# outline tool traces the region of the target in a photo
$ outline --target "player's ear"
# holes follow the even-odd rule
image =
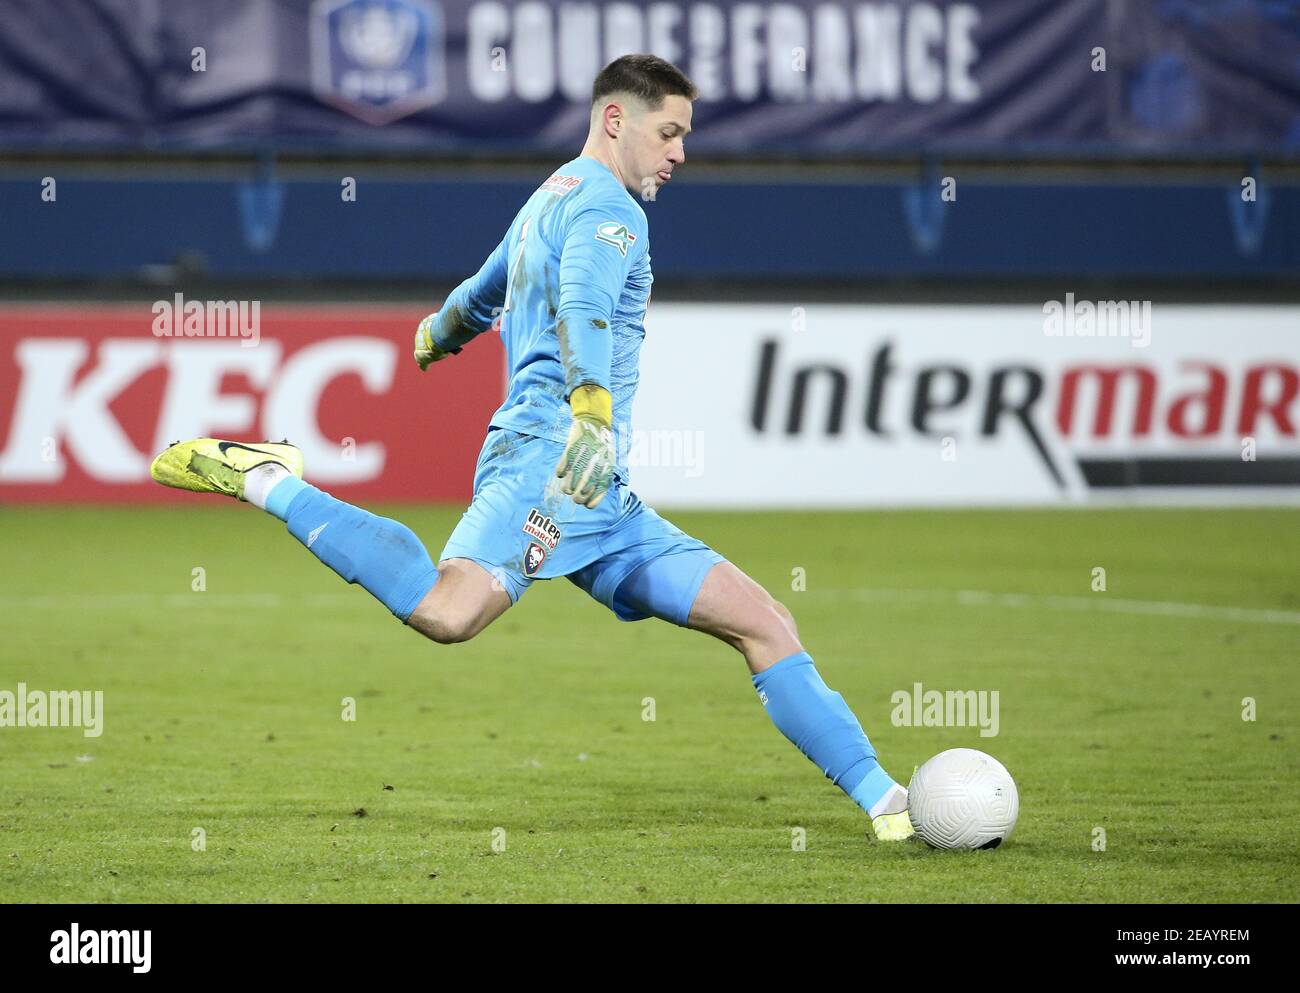
[[[616,137],[620,134],[625,122],[623,109],[618,103],[611,103],[606,105],[603,112],[606,134],[610,137]]]

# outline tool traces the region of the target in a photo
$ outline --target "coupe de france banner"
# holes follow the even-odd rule
[[[847,156],[882,151],[940,152],[1014,147],[1032,151],[1293,151],[1300,147],[1300,22],[1295,4],[1254,0],[1226,3],[1175,0],[1153,3],[1094,0],[788,0],[784,2],[571,2],[567,0],[173,0],[145,5],[132,0],[44,0],[6,11],[0,65],[0,140],[13,146],[88,145],[185,148],[342,146],[386,150],[569,154],[581,145],[587,126],[591,84],[601,66],[623,53],[649,51],[678,63],[700,87],[691,151],[714,156],[780,155]]]

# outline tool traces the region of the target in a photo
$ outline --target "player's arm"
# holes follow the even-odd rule
[[[617,459],[612,428],[612,400],[610,382],[613,348],[612,319],[634,258],[643,247],[646,236],[644,217],[630,201],[587,207],[569,222],[561,255],[559,297],[556,319],[566,392],[573,418],[566,448],[555,473],[564,480],[561,490],[591,509],[599,504],[608,489]]]
[[[462,282],[445,300],[441,310],[423,319],[417,329],[415,341],[415,358],[422,371],[431,363],[456,353],[476,336],[491,327],[499,313],[505,297],[507,272],[507,234],[476,274]]]

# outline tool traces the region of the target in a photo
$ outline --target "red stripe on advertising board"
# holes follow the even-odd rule
[[[55,503],[179,502],[205,499],[155,485],[147,476],[155,453],[179,438],[213,436],[242,440],[287,439],[305,449],[306,478],[343,499],[468,502],[474,467],[491,414],[504,398],[504,353],[497,335],[487,334],[457,355],[421,373],[411,357],[414,329],[429,308],[394,306],[308,306],[273,304],[246,307],[243,324],[231,313],[222,338],[156,335],[164,314],[148,303],[76,306],[0,306],[0,501]],[[223,328],[207,315],[206,331]]]

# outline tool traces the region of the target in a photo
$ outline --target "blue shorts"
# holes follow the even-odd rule
[[[490,428],[477,461],[472,502],[443,549],[440,559],[467,558],[481,565],[499,581],[514,603],[535,579],[567,578],[627,622],[654,616],[685,626],[692,605],[707,572],[725,557],[668,522],[643,503],[616,475],[603,501],[594,510],[579,505],[562,492],[555,470],[565,446],[561,443],[500,428]]]

